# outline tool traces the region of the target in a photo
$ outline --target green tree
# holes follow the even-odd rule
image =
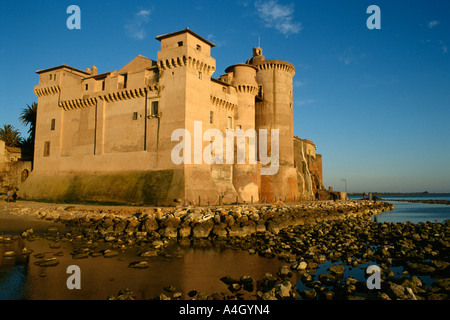
[[[36,127],[37,109],[37,104],[38,103],[34,102],[30,105],[26,105],[28,106],[22,110],[21,115],[19,118],[23,125],[27,126],[29,125],[30,127],[28,131],[29,135],[28,139],[32,141],[34,145]]]
[[[23,125],[29,126],[28,134],[29,134],[28,138],[23,140],[21,144],[22,150],[22,158],[33,161],[34,155],[35,134],[36,132],[37,104],[35,101],[31,105],[27,105],[27,107],[23,109],[19,118]]]
[[[11,125],[7,124],[9,125],[3,125],[3,128],[0,128],[0,140],[2,140],[5,142],[6,146],[13,147],[17,147],[21,144],[22,140],[20,132]]]

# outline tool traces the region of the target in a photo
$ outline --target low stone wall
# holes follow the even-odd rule
[[[119,238],[133,236],[141,239],[168,238],[201,239],[210,238],[244,237],[259,233],[265,233],[278,234],[283,228],[306,224],[314,224],[329,220],[344,219],[355,217],[370,217],[381,212],[392,210],[394,206],[384,202],[374,203],[370,201],[347,201],[345,202],[314,202],[306,204],[285,205],[281,203],[271,205],[249,206],[228,206],[211,208],[207,207],[191,207],[132,209],[98,209],[92,210],[76,208],[72,206],[66,207],[62,206],[40,210],[34,210],[30,208],[21,209],[19,214],[30,214],[41,218],[65,223],[69,229],[76,230],[80,236],[88,236],[94,240],[102,238],[108,241],[113,241]]]

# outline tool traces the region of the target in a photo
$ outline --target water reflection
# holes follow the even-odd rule
[[[102,256],[79,259],[73,259],[72,255],[74,247],[71,242],[62,242],[57,246],[44,239],[39,239],[29,242],[22,239],[15,239],[12,243],[0,244],[0,299],[27,300],[103,300],[112,295],[117,295],[119,290],[127,288],[135,293],[137,299],[151,299],[164,292],[164,287],[173,286],[187,298],[187,293],[191,290],[203,291],[209,294],[216,292],[229,293],[227,286],[219,279],[227,275],[238,279],[244,275],[249,275],[255,280],[263,278],[266,272],[276,273],[281,265],[287,264],[279,260],[266,258],[256,255],[251,255],[244,251],[217,247],[192,248],[175,244],[168,248],[166,257],[157,256],[144,259],[137,255],[143,248],[133,248],[121,251],[118,256],[111,258],[106,258]],[[78,265],[81,270],[81,290],[69,290],[66,285],[67,278],[71,275],[65,272],[70,265]],[[41,267],[33,264],[42,258],[46,258],[55,257],[60,262],[56,267]],[[141,270],[129,268],[129,263],[146,259],[149,263],[149,268]],[[251,293],[242,290],[245,299],[254,299],[255,292]],[[2,255],[9,251],[14,251],[19,254],[7,258]],[[34,252],[28,255],[20,254],[24,247]]]

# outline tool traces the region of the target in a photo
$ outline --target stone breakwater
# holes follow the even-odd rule
[[[181,292],[169,283],[162,293],[155,299],[240,299],[244,292],[262,300],[285,299],[323,299],[448,300],[450,296],[450,220],[443,223],[375,223],[370,220],[372,216],[384,211],[392,210],[394,206],[388,203],[367,201],[350,201],[346,202],[318,202],[290,205],[278,204],[254,206],[243,205],[211,208],[201,207],[114,209],[99,208],[83,209],[72,206],[46,206],[42,208],[16,208],[12,211],[17,215],[29,215],[65,224],[67,230],[63,233],[51,226],[44,235],[51,242],[71,241],[74,245],[73,260],[100,255],[107,257],[120,255],[118,249],[139,246],[138,261],[129,264],[130,268],[144,269],[149,267],[149,257],[168,255],[167,249],[171,243],[190,246],[206,243],[242,250],[268,258],[276,258],[285,263],[276,274],[267,273],[263,279],[253,279],[245,274],[235,279],[225,274],[221,279],[228,287],[228,292]],[[381,290],[368,290],[365,282],[345,275],[346,270],[369,264],[379,265],[382,273]],[[134,299],[134,293],[123,289],[116,297],[110,295],[108,299]],[[31,240],[39,236],[29,230],[22,232],[21,237]],[[419,278],[424,275],[431,277],[433,283],[427,285]],[[326,272],[317,273],[318,268],[327,262],[329,266]],[[51,261],[41,260],[42,265],[57,263],[57,257]],[[398,267],[402,268],[401,275],[395,274],[393,270]]]
[[[278,234],[283,228],[306,224],[313,224],[335,219],[346,220],[353,217],[369,217],[395,208],[393,205],[381,202],[377,203],[370,201],[348,201],[344,202],[315,202],[304,204],[286,205],[280,202],[272,205],[242,205],[218,207],[213,208],[203,207],[151,208],[127,209],[116,208],[112,209],[85,209],[72,206],[48,206],[40,209],[32,208],[15,208],[12,214],[21,215],[31,215],[41,219],[64,223],[69,230],[80,238],[87,238],[93,240],[102,238],[107,241],[112,241],[123,238],[143,241],[162,238],[167,239],[191,239],[247,237],[259,233]]]

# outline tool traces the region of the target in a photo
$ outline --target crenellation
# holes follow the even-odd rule
[[[319,187],[321,174],[321,157],[314,158],[310,151],[300,159],[298,145],[294,148],[292,100],[294,65],[281,60],[265,60],[261,48],[253,48],[253,57],[246,62],[231,65],[219,79],[211,78],[216,69],[216,62],[210,52],[215,45],[190,30],[187,29],[156,37],[162,43],[156,61],[139,55],[117,71],[99,73],[95,66],[82,70],[65,65],[39,71],[40,79],[34,90],[39,100],[35,149],[35,169],[21,191],[23,198],[39,199],[43,189],[55,190],[51,200],[66,200],[75,195],[64,188],[56,188],[62,176],[84,187],[78,197],[89,200],[89,193],[97,187],[96,176],[101,175],[107,180],[117,176],[124,181],[154,181],[147,185],[138,184],[105,190],[104,201],[124,200],[124,195],[116,193],[124,188],[136,191],[144,204],[151,199],[159,204],[173,205],[174,198],[194,205],[201,196],[203,203],[222,203],[238,201],[261,201],[292,200],[311,197],[311,189],[306,190],[300,181],[311,181],[310,171],[304,169],[305,164],[312,166],[316,178],[308,185]],[[262,163],[260,157],[253,164],[253,155],[245,154],[244,163],[237,163],[236,142],[230,154],[226,153],[223,164],[202,162],[205,150],[213,145],[211,156],[227,147],[226,135],[230,133],[233,140],[243,139],[245,150],[250,151],[250,140],[263,137],[259,133],[267,131],[267,157],[274,159],[271,141],[273,129],[279,129],[279,159],[269,164]],[[190,157],[180,164],[173,162],[173,150],[180,142],[173,139],[173,135],[178,129],[192,134],[185,143],[192,151]],[[203,138],[209,129],[215,129],[223,135],[221,140],[214,135],[207,139]],[[277,169],[270,175],[262,174],[275,165]],[[50,120],[57,125],[50,130]]]

